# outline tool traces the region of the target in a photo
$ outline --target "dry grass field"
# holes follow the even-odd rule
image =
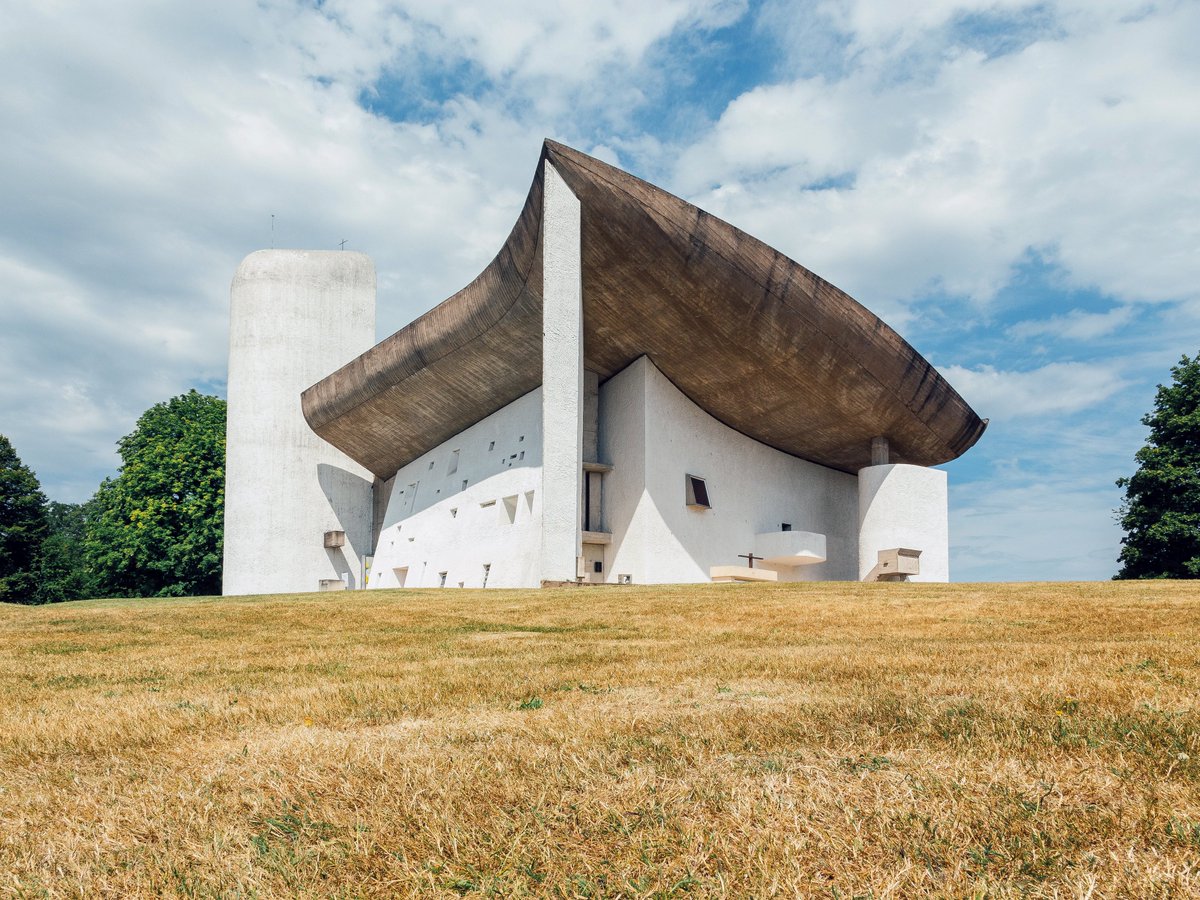
[[[1200,897],[1200,590],[1186,582],[1117,584],[712,586],[488,592],[458,590],[169,601],[100,601],[36,608],[0,606],[0,896],[101,897],[493,896],[616,897]]]

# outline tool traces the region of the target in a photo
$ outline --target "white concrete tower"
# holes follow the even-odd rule
[[[252,253],[239,265],[231,289],[223,592],[227,595],[315,591],[325,586],[362,587],[363,557],[372,553],[372,474],[312,432],[301,413],[300,392],[372,347],[375,335],[375,272],[370,258],[360,252],[271,250]],[[344,545],[327,548],[341,539],[336,533],[344,533]]]
[[[909,580],[927,582],[945,582],[949,580],[948,511],[947,474],[942,470],[912,465],[887,463],[885,446],[881,459],[873,452],[876,463],[858,471],[859,521],[859,579],[865,578],[876,565],[879,551],[901,548],[920,550],[919,573]]]

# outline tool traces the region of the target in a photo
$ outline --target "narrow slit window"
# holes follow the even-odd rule
[[[482,587],[486,588],[488,580],[490,573],[491,563],[483,564]]]
[[[495,445],[495,441],[491,441],[488,445],[488,450],[489,452],[493,450]]]
[[[447,475],[452,475],[456,473],[458,469],[460,450],[454,450],[450,457],[448,465]]]
[[[705,479],[700,477],[688,474],[685,478],[686,496],[686,504],[689,508],[698,509],[710,509],[711,505]]]
[[[445,588],[446,584],[447,576],[448,572],[444,571],[438,572],[439,578],[439,588]]]

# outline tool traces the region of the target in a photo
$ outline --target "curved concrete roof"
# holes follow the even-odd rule
[[[888,437],[893,461],[932,466],[958,457],[976,442],[987,425],[923,357],[885,323],[845,293],[741,230],[638,178],[563,145],[546,140],[542,153],[581,201],[585,367],[597,371],[602,382],[644,354],[692,401],[731,428],[787,453],[850,473],[870,463],[871,438]],[[542,383],[541,219],[544,167],[540,164],[518,221],[495,259],[471,284],[302,394],[303,412],[314,431],[382,478]]]

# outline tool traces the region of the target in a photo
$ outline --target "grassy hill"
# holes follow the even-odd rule
[[[1134,583],[1038,585],[740,585],[571,589],[521,592],[450,590],[155,601],[96,601],[35,608],[0,606],[0,895],[33,896],[771,896],[1199,896],[1200,882],[1200,591],[1193,583]]]

